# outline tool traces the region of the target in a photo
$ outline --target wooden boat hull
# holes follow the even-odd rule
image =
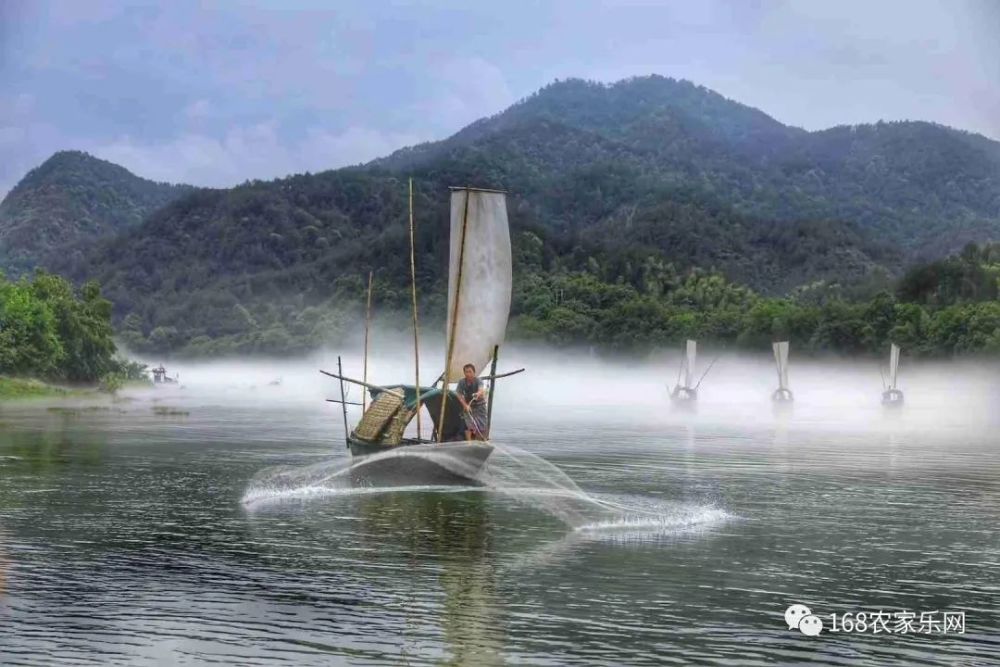
[[[697,389],[689,387],[683,387],[678,385],[671,391],[670,398],[673,405],[681,409],[692,410],[696,407],[698,396]]]
[[[415,443],[392,446],[366,442],[353,439],[348,444],[356,462],[352,468],[352,478],[356,485],[377,486],[453,485],[474,483],[494,448],[487,442],[475,442]]]
[[[790,390],[779,388],[772,393],[772,401],[776,404],[790,404],[794,402],[794,396]]]
[[[884,407],[895,409],[902,408],[904,401],[904,396],[902,391],[895,389],[891,389],[884,392],[882,396],[882,403]]]

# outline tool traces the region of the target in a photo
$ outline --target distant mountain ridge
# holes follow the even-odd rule
[[[13,275],[25,272],[37,266],[50,265],[67,252],[81,254],[85,248],[98,239],[110,237],[128,228],[138,226],[152,212],[194,190],[191,186],[158,183],[138,177],[122,167],[79,151],[63,151],[57,153],[26,175],[0,203],[0,267]]]
[[[400,292],[408,277],[406,178],[414,177],[418,226],[418,283],[429,309],[439,308],[446,275],[448,186],[465,184],[508,189],[515,254],[529,281],[581,271],[607,283],[656,292],[692,269],[714,272],[768,295],[832,284],[871,292],[917,259],[942,257],[970,243],[1000,240],[1000,143],[980,136],[924,122],[877,123],[811,132],[784,125],[764,113],[687,82],[652,75],[607,85],[577,80],[559,81],[492,117],[477,121],[447,139],[403,149],[365,165],[212,191],[159,185],[158,199],[123,196],[96,236],[88,237],[89,208],[71,229],[78,240],[47,256],[46,265],[78,278],[98,277],[130,332],[164,350],[198,346],[222,336],[262,335],[269,350],[285,337],[307,336],[337,326],[332,302],[354,299],[363,291],[358,277],[375,270],[384,308],[406,308]],[[33,172],[24,187],[30,208],[11,192],[22,235],[34,219],[46,229],[44,201],[88,202],[86,179],[38,188],[37,182],[52,183]],[[530,310],[528,287],[515,296],[515,315]],[[8,215],[0,217],[0,240],[10,236]],[[81,171],[92,162],[76,160]]]
[[[537,174],[562,175],[567,166],[562,158],[566,142],[557,150],[524,150],[509,139],[543,121],[551,132],[578,132],[576,140],[594,143],[587,161],[632,170],[636,179],[649,181],[646,191],[692,189],[741,213],[768,219],[837,219],[854,223],[917,256],[942,256],[972,241],[988,242],[1000,237],[1000,143],[981,136],[926,122],[899,122],[837,127],[814,133],[786,126],[763,113],[689,82],[654,76],[603,84],[572,80],[554,83],[496,116],[480,120],[445,140],[404,149],[372,164],[397,172],[432,168],[443,159],[467,162],[489,145],[493,163],[503,160],[514,167],[497,176],[521,192]],[[583,169],[589,165],[579,161],[568,168]]]
[[[449,150],[470,145],[498,132],[511,129],[526,121],[545,120],[596,133],[608,139],[629,141],[641,126],[664,122],[664,129],[683,130],[682,123],[702,125],[711,133],[735,145],[762,144],[766,142],[786,143],[792,137],[807,134],[804,130],[785,126],[761,111],[727,99],[715,92],[687,81],[653,76],[626,80],[608,85],[573,79],[553,83],[495,116],[478,120],[444,141],[427,143],[397,151],[389,156],[373,161],[373,164],[390,168],[410,168]]]

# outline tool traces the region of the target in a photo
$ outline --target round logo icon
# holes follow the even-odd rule
[[[799,630],[804,634],[808,636],[817,636],[823,631],[823,622],[818,616],[810,614],[801,619],[798,626]]]
[[[784,616],[787,625],[789,629],[793,629],[798,628],[800,623],[803,618],[812,614],[811,610],[807,606],[800,604],[793,604],[786,609]]]

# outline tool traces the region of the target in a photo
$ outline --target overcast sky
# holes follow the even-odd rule
[[[477,118],[497,112],[557,78],[579,77],[607,81],[653,73],[691,80],[764,111],[783,122],[809,129],[893,119],[928,119],[1000,139],[1000,0],[756,2],[752,0],[667,2],[377,2],[332,1],[104,3],[95,0],[63,2],[0,0],[0,194],[4,194],[29,170],[60,149],[82,149],[152,179],[215,186],[359,163],[412,143],[446,137]]]

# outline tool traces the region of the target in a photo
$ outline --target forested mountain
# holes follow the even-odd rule
[[[137,348],[213,353],[235,350],[285,351],[317,345],[353,323],[367,272],[374,269],[381,310],[406,309],[408,271],[406,177],[415,177],[419,286],[428,315],[441,316],[447,246],[448,186],[465,184],[507,189],[516,258],[514,331],[551,340],[611,342],[623,346],[666,341],[696,332],[736,341],[761,296],[794,293],[796,301],[821,305],[836,299],[870,297],[920,257],[938,259],[972,241],[1000,240],[1000,145],[982,137],[926,123],[882,123],[812,132],[786,127],[767,115],[687,82],[648,76],[607,86],[575,80],[558,82],[496,116],[478,121],[446,140],[405,149],[365,166],[246,184],[229,190],[200,190],[172,202],[88,253],[63,254],[53,267],[78,279],[97,278],[114,304],[125,337]],[[762,341],[789,323],[756,323],[752,339]],[[607,326],[630,320],[627,335]],[[829,341],[820,336],[814,346],[823,350]]]
[[[619,207],[675,196],[675,190],[694,190],[699,198],[720,203],[739,213],[770,220],[843,220],[900,247],[910,257],[930,256],[959,251],[968,241],[984,242],[1000,237],[1000,143],[976,135],[925,122],[899,122],[839,127],[812,133],[784,126],[767,115],[688,82],[653,76],[606,85],[574,80],[555,83],[497,116],[481,120],[446,140],[402,150],[376,163],[394,171],[440,170],[442,163],[481,164],[480,172],[514,191],[533,194],[568,192],[569,197],[602,198],[593,212],[612,216]],[[561,215],[566,207],[557,204],[544,212],[553,223],[586,225],[601,219]],[[629,191],[621,192],[622,177],[629,181]]]
[[[170,202],[192,191],[192,187],[158,183],[137,177],[122,167],[78,151],[58,152],[25,176],[0,204],[0,269],[12,276],[51,264],[53,259],[68,253],[80,259],[93,241],[111,236],[127,228],[138,226],[149,214]]]
[[[354,321],[353,307],[363,295],[363,276],[375,270],[379,308],[405,310],[408,303],[408,253],[406,185],[403,179],[370,168],[291,177],[275,182],[250,184],[229,190],[202,190],[155,213],[142,227],[130,230],[102,247],[99,254],[63,266],[71,275],[97,277],[127,328],[168,348],[230,336],[263,349],[281,350],[292,344],[307,347]],[[639,286],[680,280],[697,265],[764,289],[787,288],[818,280],[855,282],[880,277],[874,257],[896,259],[892,253],[869,241],[845,222],[766,222],[694,203],[670,202],[637,213],[632,219],[611,218],[581,231],[550,228],[528,198],[511,194],[509,205],[519,288],[545,277],[584,271],[603,283]],[[448,176],[415,179],[419,286],[429,317],[441,316],[448,242]],[[515,314],[523,304],[515,298]]]

